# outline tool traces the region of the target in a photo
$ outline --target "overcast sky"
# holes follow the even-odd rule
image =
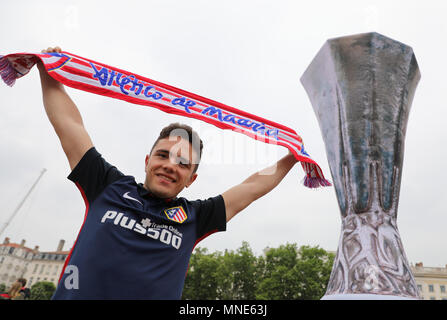
[[[412,46],[422,75],[416,91],[408,123],[398,217],[397,222],[408,260],[412,263],[423,261],[426,266],[443,266],[447,264],[446,231],[447,176],[445,168],[447,134],[445,92],[447,38],[446,5],[444,1],[271,1],[253,0],[199,1],[195,0],[99,1],[41,1],[4,1],[0,23],[0,54],[20,52],[38,52],[45,47],[58,45],[64,50],[163,82],[289,126],[303,138],[307,151],[321,166],[327,177],[331,178],[320,128],[308,98],[299,80],[305,70],[327,39],[373,31]],[[5,223],[44,167],[48,170],[17,216],[0,237],[10,237],[14,243],[25,239],[28,247],[39,245],[41,250],[55,250],[59,239],[65,239],[67,251],[73,244],[82,224],[85,207],[78,189],[66,178],[70,171],[64,153],[43,109],[38,72],[35,67],[26,77],[18,80],[13,88],[0,84],[0,197],[1,201],[0,224]],[[94,144],[107,160],[140,182],[144,180],[144,158],[161,128],[172,122],[180,121],[193,126],[204,140],[204,154],[197,181],[180,195],[190,199],[205,198],[219,194],[287,153],[286,148],[266,145],[239,134],[221,130],[200,121],[166,114],[158,110],[66,88],[79,108]],[[305,173],[298,164],[277,188],[242,212],[228,224],[227,232],[215,234],[200,243],[210,250],[236,249],[246,240],[258,255],[267,246],[276,247],[282,244],[317,245],[327,250],[337,250],[341,226],[340,214],[333,187],[309,191],[301,183]]]

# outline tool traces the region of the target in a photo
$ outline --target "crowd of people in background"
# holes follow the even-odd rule
[[[27,280],[23,278],[19,278],[14,282],[8,290],[8,291],[4,293],[0,293],[0,299],[9,300],[22,300],[29,299],[30,297],[30,289],[26,287]]]

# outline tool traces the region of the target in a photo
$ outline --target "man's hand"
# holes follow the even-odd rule
[[[60,53],[62,51],[60,47],[56,46],[57,47],[52,48],[54,47],[49,47],[45,50],[46,49],[41,50],[41,53],[50,53],[55,52]]]
[[[46,49],[41,50],[41,53],[51,53],[55,52],[60,53],[62,51],[60,47],[56,46],[57,47],[49,47]],[[45,71],[45,68],[41,60],[39,58],[37,65],[38,68],[40,72]]]
[[[88,149],[94,146],[83,124],[82,118],[76,106],[66,92],[63,85],[59,82],[51,77],[46,70],[41,61],[37,64],[40,74],[44,106],[48,117],[56,132],[60,140],[63,149],[67,157],[71,169],[73,169]],[[41,51],[42,53],[61,52],[61,47],[51,47]]]
[[[268,193],[278,185],[289,171],[295,165],[297,161],[292,153],[289,151],[288,155],[285,156],[274,165],[252,175],[240,184],[235,186],[222,194],[225,204],[227,222],[238,213],[244,209],[254,201]]]

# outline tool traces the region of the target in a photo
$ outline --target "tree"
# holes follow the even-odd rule
[[[303,246],[298,249],[296,244],[290,244],[282,245],[278,248],[270,248],[265,250],[265,256],[256,257],[247,242],[243,242],[241,247],[235,251],[227,250],[223,253],[219,252],[209,253],[206,248],[197,248],[191,257],[189,269],[185,282],[182,299],[231,300],[242,300],[265,299],[273,300],[312,299],[319,299],[324,295],[335,256],[318,247]]]
[[[232,298],[235,299],[243,299],[247,300],[255,299],[256,295],[258,271],[258,259],[253,253],[248,243],[244,241],[241,246],[234,255],[230,265],[232,265],[233,269],[233,290],[234,294]]]
[[[247,300],[256,298],[257,278],[257,265],[258,259],[253,253],[248,243],[249,242],[243,242],[241,247],[236,252],[226,250],[222,257],[220,265],[219,263],[218,276],[219,285],[218,290],[218,299],[237,300]]]
[[[206,248],[197,248],[191,257],[187,276],[185,282],[182,297],[184,299],[217,299],[224,300],[247,299],[255,299],[257,280],[257,258],[253,253],[247,242],[243,242],[242,246],[236,252],[231,251],[208,253]]]
[[[184,299],[190,300],[201,299],[215,300],[217,298],[218,276],[217,270],[221,259],[221,254],[217,252],[217,253],[208,254],[206,248],[197,248],[194,254],[192,254],[189,265],[189,269],[185,281],[182,297]]]
[[[300,284],[299,290],[301,294],[299,299],[308,300],[313,300],[320,299],[325,294],[332,268],[335,255],[333,253],[329,253],[323,249],[318,247],[302,246],[298,253],[300,258],[297,262],[296,268],[297,272],[297,277]]]
[[[285,244],[287,245],[282,245],[278,248],[274,248],[266,249],[265,257],[260,257],[260,267],[264,270],[260,271],[262,275],[258,287],[256,297],[257,299],[280,300],[285,300],[298,299],[300,295],[299,290],[299,286],[297,280],[296,266],[298,257],[296,244]]]
[[[266,252],[266,256],[261,258],[260,265],[263,269],[262,275],[256,296],[257,299],[282,300],[290,300],[294,299],[311,300],[319,299],[324,295],[329,279],[334,258],[334,255],[327,252],[323,249],[316,247],[302,246],[298,251],[295,244],[289,244],[270,249]]]
[[[55,285],[51,282],[46,281],[42,281],[34,284],[31,288],[31,293],[30,300],[50,300],[56,289]]]

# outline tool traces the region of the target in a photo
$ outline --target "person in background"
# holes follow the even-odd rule
[[[7,292],[8,293],[0,294],[0,297],[7,300],[11,300],[15,299],[20,296],[20,292],[22,288],[22,283],[17,280],[11,286]]]
[[[18,279],[18,280],[22,285],[22,287],[20,291],[20,294],[23,295],[23,299],[29,299],[30,297],[30,289],[26,287],[27,280],[23,278]]]

